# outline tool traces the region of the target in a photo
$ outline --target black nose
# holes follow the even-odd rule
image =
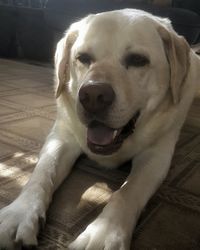
[[[96,83],[94,84],[86,84],[81,87],[79,91],[79,99],[82,105],[86,111],[93,113],[101,112],[106,111],[107,108],[113,103],[115,96],[115,94],[112,88],[109,84],[105,83]]]

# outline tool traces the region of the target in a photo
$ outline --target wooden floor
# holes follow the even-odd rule
[[[0,207],[9,204],[18,194],[27,181],[38,159],[38,154],[46,136],[55,119],[56,112],[53,94],[53,70],[47,67],[43,67],[12,61],[0,59]],[[181,134],[167,179],[145,208],[133,236],[131,249],[138,250],[200,250],[200,93],[191,109]],[[46,227],[40,232],[38,249],[45,250],[66,249],[69,242],[81,232],[90,221],[96,217],[108,200],[113,191],[117,189],[128,174],[124,170],[127,166],[111,171],[100,170],[96,168],[94,163],[83,157],[77,163],[71,175],[62,185],[56,193],[48,213]]]

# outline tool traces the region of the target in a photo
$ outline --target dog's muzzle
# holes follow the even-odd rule
[[[121,146],[124,140],[130,135],[134,132],[136,122],[139,116],[140,112],[136,112],[129,122],[122,127],[117,129],[108,126],[103,122],[98,120],[97,118],[106,113],[109,109],[113,103],[115,99],[115,95],[114,91],[110,85],[106,83],[97,83],[92,82],[82,85],[79,91],[79,100],[85,113],[89,115],[92,119],[89,122],[87,126],[87,143],[88,147],[93,153],[107,155],[111,154],[117,151]]]

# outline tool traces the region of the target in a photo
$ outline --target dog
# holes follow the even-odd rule
[[[57,119],[42,149],[39,160],[31,177],[19,196],[9,205],[0,211],[0,248],[15,249],[16,244],[20,242],[22,246],[37,245],[37,238],[40,220],[45,220],[45,214],[54,192],[70,172],[74,163],[82,153],[106,168],[115,168],[128,160],[132,160],[132,169],[129,176],[120,189],[113,193],[108,203],[98,217],[69,245],[69,249],[106,250],[126,250],[130,248],[131,237],[138,218],[143,208],[167,175],[174,150],[180,131],[198,87],[198,80],[200,65],[199,58],[190,48],[186,40],[174,31],[168,19],[157,17],[140,10],[130,9],[123,9],[88,16],[70,26],[63,38],[58,43],[55,56],[55,92],[57,103]]]

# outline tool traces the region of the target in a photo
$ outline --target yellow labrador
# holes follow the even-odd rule
[[[45,213],[52,198],[53,193],[72,169],[74,163],[81,153],[86,153],[89,157],[107,168],[114,168],[131,158],[133,167],[128,178],[119,190],[114,193],[102,212],[75,241],[70,244],[69,249],[112,250],[122,250],[129,249],[131,237],[139,215],[149,199],[167,175],[176,142],[188,110],[197,90],[197,83],[199,76],[200,62],[183,37],[177,35],[172,28],[169,20],[160,18],[139,10],[125,9],[88,16],[80,21],[71,25],[63,39],[58,44],[55,59],[56,82],[55,89],[57,101],[57,118],[54,126],[50,133],[42,150],[39,161],[28,183],[24,188],[18,198],[0,211],[0,248],[14,249],[15,242],[20,242],[24,245],[37,245],[38,221],[45,218]]]

